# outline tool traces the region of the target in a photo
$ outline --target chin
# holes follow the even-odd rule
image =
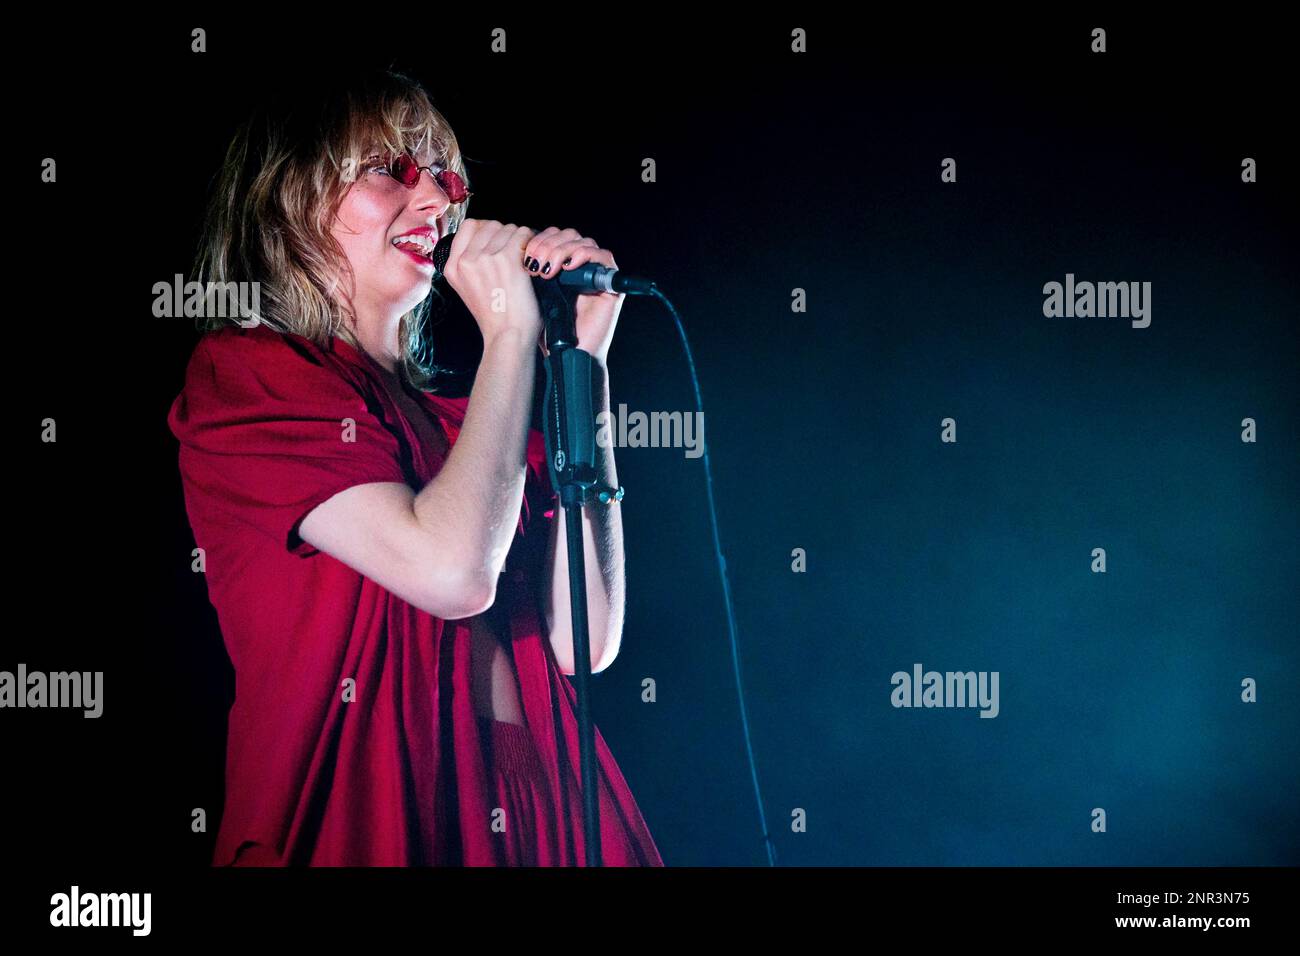
[[[405,282],[399,287],[391,288],[386,298],[404,312],[413,309],[429,296],[432,285],[432,276]]]

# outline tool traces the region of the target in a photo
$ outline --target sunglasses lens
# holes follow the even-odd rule
[[[391,167],[392,175],[405,186],[414,186],[418,181],[420,174],[420,170],[414,159],[406,153],[395,158]]]
[[[458,174],[450,170],[444,170],[436,175],[435,178],[452,203],[459,203],[465,201],[469,194],[464,182]]]

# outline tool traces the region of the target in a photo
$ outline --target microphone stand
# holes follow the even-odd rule
[[[548,352],[543,413],[549,473],[565,514],[574,658],[574,680],[577,696],[585,854],[587,867],[602,867],[600,836],[596,752],[589,700],[590,652],[582,507],[595,487],[603,503],[623,495],[601,484],[596,465],[596,428],[592,397],[593,357],[576,346],[575,308],[578,291],[561,286],[557,280],[533,279],[544,326]]]

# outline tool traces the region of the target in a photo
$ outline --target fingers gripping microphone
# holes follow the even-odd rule
[[[570,285],[560,286],[554,281],[533,275],[532,280],[543,320],[546,324],[548,347],[558,344],[571,345],[576,342],[576,334],[573,327],[573,313],[567,301],[576,297],[580,290]],[[443,278],[456,232],[451,232],[439,239],[434,248],[432,258],[435,269],[434,281]]]
[[[634,295],[650,295],[656,291],[655,283],[649,279],[625,274],[621,271],[596,262],[587,262],[574,269],[568,270],[561,269],[553,280],[563,287],[581,294],[610,292]],[[456,232],[452,232],[440,238],[435,246],[432,259],[435,266],[435,280],[442,278]],[[552,281],[544,277],[533,277],[542,283]]]

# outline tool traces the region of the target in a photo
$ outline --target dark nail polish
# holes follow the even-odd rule
[[[530,256],[525,258],[525,266],[529,271],[533,271],[537,265],[536,260]]]
[[[541,270],[542,274],[548,274],[551,266],[549,260]]]

